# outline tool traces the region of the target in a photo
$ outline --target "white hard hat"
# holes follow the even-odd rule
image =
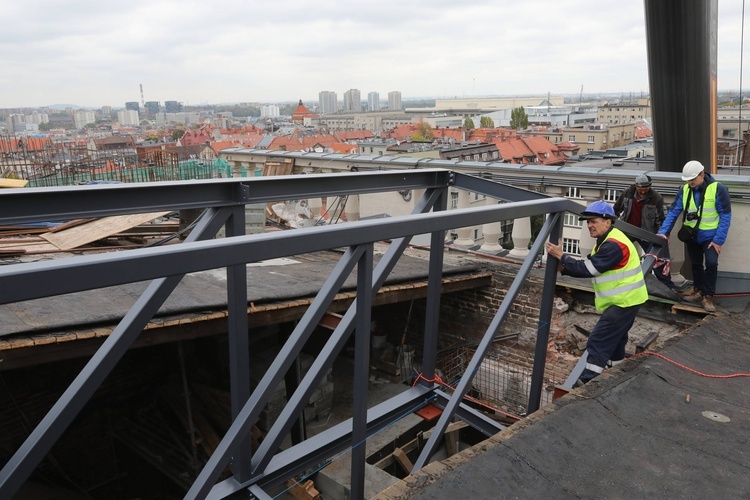
[[[681,177],[683,181],[689,181],[695,178],[704,171],[704,166],[700,162],[695,160],[691,160],[684,165],[682,172],[682,177]]]

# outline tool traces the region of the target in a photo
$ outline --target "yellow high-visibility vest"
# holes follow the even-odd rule
[[[648,294],[643,273],[641,269],[639,256],[632,243],[623,232],[613,227],[604,241],[611,240],[624,244],[629,250],[629,256],[627,264],[622,268],[610,270],[594,276],[592,282],[595,294],[595,306],[598,311],[603,311],[613,304],[622,307],[629,307],[641,304],[648,300]],[[599,248],[599,244],[591,253],[592,257]]]

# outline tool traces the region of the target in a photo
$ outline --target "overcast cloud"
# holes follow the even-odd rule
[[[2,10],[4,22],[0,35],[0,107],[40,106],[61,103],[89,106],[123,106],[125,101],[141,101],[139,84],[143,84],[145,101],[178,100],[186,104],[317,100],[319,90],[336,91],[341,99],[346,90],[357,87],[365,100],[368,92],[376,91],[386,100],[388,91],[401,90],[403,98],[538,94],[577,94],[583,85],[584,92],[648,92],[648,79],[643,0],[627,0],[615,3],[601,0],[434,0],[429,2],[382,0],[375,2],[319,0],[254,1],[134,0],[123,2],[76,0],[38,0],[33,3],[5,0]],[[718,88],[739,89],[742,0],[719,1]]]

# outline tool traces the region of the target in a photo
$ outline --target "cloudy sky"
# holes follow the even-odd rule
[[[626,0],[616,3],[599,0],[462,0],[401,1],[287,0],[282,1],[230,0],[219,2],[184,0],[130,0],[122,2],[95,0],[35,0],[32,7],[24,1],[4,0],[2,9],[4,22],[0,35],[0,107],[42,106],[61,103],[97,107],[141,100],[139,85],[143,84],[145,101],[178,100],[186,104],[317,100],[319,90],[335,90],[341,99],[348,88],[361,89],[363,100],[370,91],[378,91],[384,100],[390,90],[401,90],[403,97],[460,97],[538,93],[569,94],[603,92],[637,93],[648,90],[643,0]],[[719,1],[718,88],[739,89],[742,0]]]

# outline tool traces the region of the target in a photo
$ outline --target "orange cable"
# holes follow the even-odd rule
[[[750,377],[750,373],[738,373],[726,375],[722,375],[706,374],[698,371],[680,363],[670,359],[663,355],[655,352],[645,351],[631,356],[631,359],[639,356],[648,355],[654,356],[659,358],[687,371],[700,376],[708,378],[725,379],[744,377]]]

